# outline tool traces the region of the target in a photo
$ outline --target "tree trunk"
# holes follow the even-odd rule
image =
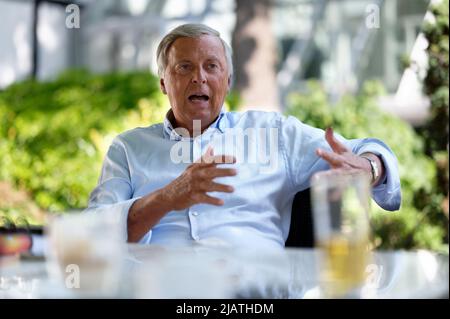
[[[234,57],[235,88],[240,94],[242,101],[242,106],[243,110],[254,109],[277,111],[280,110],[278,98],[276,75],[276,41],[272,31],[271,18],[271,0],[252,1],[246,0],[236,0],[236,13],[237,17],[232,42]]]

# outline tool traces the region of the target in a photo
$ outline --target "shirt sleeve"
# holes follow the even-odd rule
[[[133,192],[133,188],[131,183],[130,174],[125,148],[123,144],[116,138],[111,145],[104,160],[102,169],[98,184],[91,194],[89,199],[88,208],[84,211],[87,213],[98,213],[105,214],[105,218],[115,219],[121,226],[123,239],[127,240],[127,223],[128,213],[131,205],[140,197],[132,198]]]
[[[329,169],[329,164],[315,153],[316,149],[321,148],[331,152],[331,148],[325,139],[325,134],[323,130],[306,125],[293,116],[287,116],[282,121],[282,128],[281,139],[285,154],[285,157],[288,174],[295,191],[300,191],[310,187],[310,178],[316,172]],[[347,140],[335,132],[335,136],[357,155],[368,152],[378,155],[381,159],[385,167],[385,175],[382,182],[372,189],[372,196],[376,203],[382,208],[386,210],[399,210],[401,201],[401,192],[397,161],[396,157],[390,148],[380,140],[372,138]]]

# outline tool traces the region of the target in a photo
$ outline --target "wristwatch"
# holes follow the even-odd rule
[[[371,167],[372,179],[372,185],[379,177],[379,169],[377,163],[377,162],[370,158],[366,156],[362,156],[360,157],[364,158],[369,161]]]

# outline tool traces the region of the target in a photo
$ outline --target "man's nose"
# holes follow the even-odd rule
[[[204,70],[201,68],[199,68],[195,70],[193,75],[192,82],[197,84],[199,83],[203,84],[206,83],[206,76]]]

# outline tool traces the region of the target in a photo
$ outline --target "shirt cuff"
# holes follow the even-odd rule
[[[356,154],[360,155],[364,153],[372,153],[379,156],[384,165],[385,169],[383,181],[372,189],[372,196],[376,203],[383,209],[393,211],[399,209],[401,204],[401,191],[397,160],[395,156],[389,148],[389,147],[379,140],[371,139],[366,139],[364,144],[357,150]]]
[[[95,207],[90,207],[83,211],[87,213],[104,214],[106,219],[107,218],[118,223],[119,223],[121,231],[120,237],[125,243],[128,238],[127,226],[127,222],[129,210],[133,203],[142,197],[137,197],[125,201],[113,204],[109,204]]]

